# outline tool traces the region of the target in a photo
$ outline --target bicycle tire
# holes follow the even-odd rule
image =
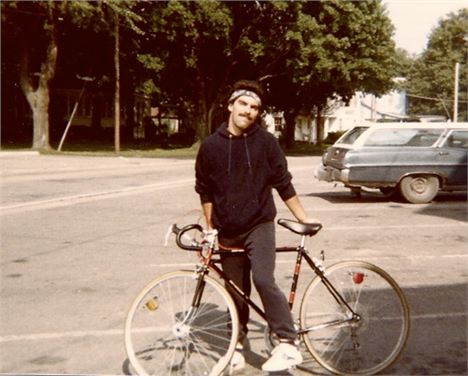
[[[205,283],[198,310],[190,310],[199,275],[192,271],[175,271],[163,275],[147,284],[135,298],[129,310],[125,324],[125,347],[131,365],[138,375],[156,375],[215,376],[221,374],[228,364],[235,350],[238,334],[238,317],[234,302],[224,287],[210,276],[204,276]]]
[[[402,290],[390,275],[382,269],[370,263],[359,261],[344,261],[327,268],[324,274],[350,306],[360,317],[360,321],[344,323],[339,321],[349,319],[352,314],[343,304],[339,304],[318,276],[311,281],[304,293],[300,309],[300,322],[304,341],[308,350],[319,364],[333,373],[340,375],[370,375],[378,373],[391,365],[403,350],[409,334],[410,324],[410,312],[408,303]],[[305,330],[314,326],[315,330]]]

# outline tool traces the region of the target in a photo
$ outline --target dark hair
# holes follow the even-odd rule
[[[234,84],[232,89],[230,92],[230,96],[231,94],[238,90],[248,90],[253,92],[257,94],[263,102],[265,93],[261,84],[256,81],[246,80],[240,80],[235,83]]]

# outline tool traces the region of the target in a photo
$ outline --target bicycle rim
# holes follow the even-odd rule
[[[359,315],[360,320],[350,321],[352,315],[347,308],[336,300],[319,277],[314,278],[305,291],[300,311],[301,328],[310,330],[303,334],[305,344],[309,351],[319,364],[333,373],[345,375],[370,375],[380,372],[394,362],[405,346],[409,332],[410,321],[408,304],[402,291],[395,281],[383,270],[372,264],[359,261],[345,261],[332,266],[325,271],[325,275],[352,309]]]
[[[192,302],[197,282],[197,275],[192,271],[178,271],[163,275],[148,284],[135,299],[128,313],[125,326],[125,344],[129,361],[138,375],[154,375],[169,376],[173,375],[200,376],[207,375],[212,376],[219,375],[228,364],[235,349],[238,332],[238,322],[236,309],[232,299],[223,286],[208,276],[204,277],[205,285],[198,309],[192,309]]]

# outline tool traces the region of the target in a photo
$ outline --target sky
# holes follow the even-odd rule
[[[460,9],[464,8],[468,8],[468,0],[382,0],[388,11],[388,15],[396,28],[394,37],[397,47],[403,48],[412,54],[421,54],[427,45],[428,38],[434,28],[439,24],[439,20],[451,12],[456,12]]]

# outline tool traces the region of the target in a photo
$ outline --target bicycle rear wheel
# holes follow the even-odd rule
[[[409,332],[410,321],[409,306],[401,289],[388,273],[372,264],[359,261],[344,261],[330,267],[324,272],[327,278],[358,316],[354,317],[349,309],[335,298],[319,277],[314,278],[306,289],[300,308],[300,320],[304,341],[309,351],[319,364],[333,373],[343,375],[369,375],[378,373],[394,362],[405,346]]]
[[[236,308],[231,297],[222,285],[209,276],[204,276],[204,285],[198,308],[194,308],[192,304],[199,276],[192,271],[176,271],[164,275],[150,282],[138,295],[131,306],[125,324],[125,343],[128,359],[138,375],[159,375],[163,376],[178,375],[210,376],[219,375],[228,364],[234,352],[238,334],[238,321]]]

